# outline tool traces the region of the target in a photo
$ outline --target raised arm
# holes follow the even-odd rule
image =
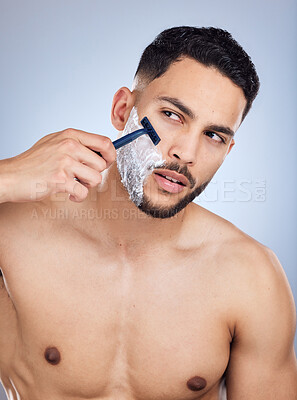
[[[0,203],[9,202],[18,202],[39,201],[53,194],[61,192],[68,193],[71,201],[83,201],[87,196],[89,188],[97,186],[102,180],[101,172],[110,166],[116,158],[116,152],[111,140],[107,137],[73,129],[66,130],[50,134],[42,138],[29,149],[20,155],[0,161]],[[101,152],[101,157],[93,151]]]
[[[297,364],[293,344],[296,325],[296,311],[292,293],[284,271],[277,257],[270,249],[262,250],[261,256],[254,261],[253,271],[257,271],[247,285],[248,289],[243,297],[244,301],[240,305],[240,314],[236,323],[235,336],[232,343],[230,361],[226,372],[227,400],[297,400]]]

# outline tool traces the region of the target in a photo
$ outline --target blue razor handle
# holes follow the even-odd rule
[[[139,137],[144,134],[147,133],[145,128],[143,128],[138,130],[124,136],[112,142],[116,150],[127,144],[131,142]]]
[[[147,117],[145,117],[141,120],[141,124],[142,124],[144,128],[138,130],[124,136],[114,141],[113,142],[114,147],[117,149],[131,142],[139,137],[144,134],[148,134],[154,145],[156,145],[160,142],[160,138],[151,124]]]
[[[141,124],[142,124],[144,128],[137,130],[118,139],[112,142],[115,148],[116,149],[120,148],[125,145],[131,142],[139,137],[144,134],[148,134],[150,138],[155,146],[159,143],[161,139],[160,138],[151,124],[147,117],[145,117],[141,120]],[[102,155],[100,152],[93,150],[95,153],[102,157]]]

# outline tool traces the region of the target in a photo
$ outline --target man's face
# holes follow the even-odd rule
[[[155,169],[145,182],[143,202],[140,208],[145,212],[155,217],[167,218],[176,214],[204,190],[234,144],[233,134],[239,127],[246,102],[242,89],[237,86],[229,79],[212,67],[207,67],[190,58],[184,58],[183,60],[173,64],[163,76],[153,81],[140,92],[137,98],[137,108],[140,121],[146,115],[161,138],[159,147],[166,162],[163,168]],[[167,179],[177,179],[180,183],[173,182]]]

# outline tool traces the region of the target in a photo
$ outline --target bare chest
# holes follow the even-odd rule
[[[196,399],[204,394],[217,392],[219,382],[227,366],[231,339],[227,319],[228,304],[224,300],[224,291],[220,290],[220,277],[208,266],[190,257],[180,254],[162,256],[152,255],[129,262],[116,260],[106,249],[73,241],[57,244],[42,241],[14,250],[12,244],[6,252],[4,273],[6,288],[10,295],[9,301],[0,302],[0,307],[5,308],[2,318],[6,320],[0,336],[10,337],[11,348],[17,349],[14,363],[8,363],[10,346],[5,346],[2,366],[16,376],[22,376],[28,387],[34,384],[40,394],[51,383],[58,395],[86,398],[149,399]]]

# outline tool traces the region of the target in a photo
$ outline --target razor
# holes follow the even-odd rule
[[[160,138],[151,124],[147,117],[144,117],[141,121],[143,128],[135,131],[124,136],[112,142],[116,150],[127,144],[133,141],[142,135],[147,134],[150,138],[155,146],[159,143],[161,139]],[[101,153],[93,150],[95,153],[102,157]]]
[[[117,149],[133,141],[139,137],[144,134],[148,134],[148,135],[152,141],[155,146],[159,143],[161,139],[160,138],[151,124],[147,117],[144,117],[141,121],[141,123],[144,128],[137,130],[118,139],[114,141],[113,142],[114,147]]]

